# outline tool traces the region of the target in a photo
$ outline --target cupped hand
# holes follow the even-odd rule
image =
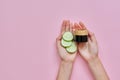
[[[88,30],[88,42],[79,43],[77,46],[78,46],[78,51],[81,56],[87,61],[88,61],[92,60],[98,56],[98,46],[96,38],[94,34],[95,33],[93,33]],[[75,23],[74,26],[76,28],[82,29],[86,29],[85,25],[81,22],[79,24]]]
[[[63,61],[70,62],[74,62],[76,55],[77,52],[71,54],[67,52],[65,48],[61,46],[61,42],[62,36],[64,32],[68,31],[72,32],[72,30],[73,24],[69,22],[71,21],[67,20],[64,20],[62,24],[61,31],[59,35],[56,40],[57,49],[60,56]]]

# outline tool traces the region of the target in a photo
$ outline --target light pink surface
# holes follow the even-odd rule
[[[95,33],[98,41],[100,50],[99,51],[99,55],[109,76],[112,80],[119,80],[120,78],[120,61],[120,46],[119,48],[120,42],[120,8],[119,10],[120,4],[119,6],[120,1],[118,0],[0,0],[0,80],[55,80],[57,74],[60,61],[59,57],[57,54],[55,46],[55,40],[58,35],[60,30],[60,26],[63,19],[69,19],[73,22],[83,21],[89,29]],[[92,80],[92,76],[87,66],[83,60],[79,57],[78,56],[74,65],[73,72],[71,79],[72,80]]]

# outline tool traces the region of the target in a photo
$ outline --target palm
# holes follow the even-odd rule
[[[62,47],[60,43],[60,40],[58,44],[58,46],[57,44],[59,54],[62,59],[66,61],[74,61],[76,54],[74,53],[71,54],[66,51],[65,48]]]
[[[61,38],[63,37],[61,37],[64,32],[67,31],[71,31],[72,29],[72,23],[71,25],[69,21],[63,21],[61,32],[60,36],[57,38],[57,49],[60,56],[62,60],[67,61],[74,61],[74,60],[76,56],[76,52],[71,54],[66,51],[64,47],[61,46]]]
[[[81,55],[81,56],[87,60],[91,59],[93,57],[97,56],[98,51],[98,47],[96,42],[90,42],[88,41],[87,43],[79,44],[78,48]]]
[[[79,43],[78,46],[78,50],[81,56],[86,60],[88,60],[96,56],[97,56],[98,50],[97,42],[95,36],[92,32],[88,31],[88,42],[84,43]],[[85,25],[84,25],[81,21],[78,26],[77,22],[74,27],[74,29],[86,29]]]

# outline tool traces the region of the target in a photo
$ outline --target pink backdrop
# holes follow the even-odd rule
[[[0,80],[55,80],[57,74],[60,61],[59,57],[57,54],[55,46],[55,40],[58,35],[60,30],[60,26],[63,19],[69,19],[73,22],[83,21],[89,29],[95,33],[99,44],[99,55],[109,76],[112,80],[119,80],[120,78],[120,69],[119,71],[120,65],[119,61],[120,59],[120,46],[119,48],[120,42],[120,36],[119,38],[120,30],[120,8],[119,10],[120,4],[119,6],[120,1],[118,0],[0,0]],[[76,61],[74,65],[73,72],[71,79],[72,80],[92,80],[92,76],[87,66],[83,60],[82,61],[81,57],[77,57]]]

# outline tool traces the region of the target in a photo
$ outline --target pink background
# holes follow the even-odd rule
[[[55,40],[58,35],[60,30],[60,26],[63,19],[69,19],[73,22],[83,21],[89,29],[95,33],[99,44],[99,55],[109,76],[112,80],[119,80],[120,78],[120,61],[119,63],[120,57],[120,46],[119,48],[120,42],[120,36],[119,38],[120,30],[120,8],[119,10],[120,4],[119,6],[120,1],[118,0],[0,0],[0,80],[55,80],[57,74],[60,61],[59,57],[57,54],[55,44]],[[87,66],[81,57],[77,57],[76,62],[75,62],[72,75],[71,80],[92,80],[92,76]]]

